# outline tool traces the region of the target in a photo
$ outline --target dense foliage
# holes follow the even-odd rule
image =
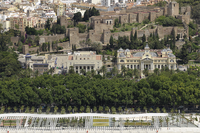
[[[18,80],[14,79],[6,81],[0,81],[0,89],[1,93],[0,95],[2,104],[6,104],[10,106],[21,105],[36,106],[42,103],[49,104],[54,103],[58,106],[65,105],[75,105],[79,107],[83,105],[96,106],[113,106],[117,106],[121,105],[128,106],[144,106],[148,107],[157,106],[163,106],[167,108],[173,106],[178,106],[182,105],[186,106],[200,104],[200,89],[199,91],[200,84],[199,80],[196,76],[192,75],[188,75],[188,73],[175,73],[167,69],[160,74],[156,73],[146,79],[143,79],[136,83],[132,80],[124,80],[120,78],[115,77],[111,79],[104,79],[99,75],[93,76],[89,73],[85,76],[80,75],[76,74],[58,75],[53,76],[45,74],[41,76],[34,78],[22,78]]]
[[[66,29],[65,26],[61,26],[60,24],[54,24],[52,27],[51,32],[55,34],[65,34],[66,33]]]
[[[27,27],[25,28],[26,34],[31,35],[42,35],[44,30],[40,29],[42,30],[36,30],[35,28]]]
[[[183,26],[182,21],[179,19],[177,19],[171,16],[161,16],[157,18],[156,17],[156,21],[159,25],[168,26]]]
[[[99,16],[100,15],[99,10],[97,10],[94,6],[91,10],[91,7],[90,9],[85,11],[83,19],[81,13],[79,12],[74,14],[73,21],[74,19],[74,25],[75,25],[80,21],[87,21],[85,22],[89,21],[89,18],[93,16]]]
[[[90,9],[85,11],[83,20],[85,21],[89,21],[89,18],[92,16],[99,16],[100,15],[99,10],[97,10],[94,6],[91,10],[91,7]]]
[[[80,23],[75,26],[79,28],[79,33],[84,33],[86,29],[86,25]]]

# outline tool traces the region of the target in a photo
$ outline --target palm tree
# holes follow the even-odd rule
[[[176,121],[177,123],[177,127],[178,125],[178,121],[179,123],[178,115]]]
[[[160,69],[156,68],[155,67],[154,72],[156,75],[159,75],[159,70]]]
[[[93,112],[96,112],[97,111],[97,107],[95,106],[94,105]]]
[[[135,79],[138,79],[139,77],[139,73],[138,69],[134,69],[133,72],[133,73],[135,77]]]
[[[109,107],[107,105],[105,108],[106,113],[107,112],[109,111]]]
[[[86,113],[90,113],[90,106],[87,106],[86,109]]]
[[[149,70],[147,68],[143,70],[143,74],[146,76],[150,75],[149,74]]]
[[[65,114],[66,111],[64,107],[62,105],[61,110],[61,114]]]
[[[156,109],[156,113],[160,113],[160,108],[158,106]]]
[[[42,106],[40,106],[38,110],[38,113],[41,114],[42,112]]]
[[[128,120],[127,118],[126,123],[129,128],[129,119]]]
[[[99,110],[98,108],[99,112],[101,112],[103,111],[103,107],[101,106],[99,106]]]
[[[135,109],[133,108],[131,109],[134,114]]]
[[[167,126],[168,128],[169,121],[169,117],[168,117],[164,120],[166,120]]]
[[[166,110],[163,106],[162,111],[164,113],[166,113]]]
[[[122,76],[124,76],[126,72],[126,70],[127,70],[125,66],[122,66],[121,70],[122,74]]]
[[[23,104],[20,108],[20,109],[23,114],[24,106]]]
[[[116,108],[115,107],[111,107],[111,110],[114,115],[116,112]]]
[[[52,75],[54,71],[53,67],[52,69],[51,67],[48,72],[49,73]]]
[[[146,106],[143,107],[144,113],[147,109]]]
[[[96,73],[95,70],[92,69],[91,72],[92,77],[94,77]]]
[[[105,65],[103,65],[100,70],[101,73],[102,71],[103,75],[104,77],[107,71],[107,69]]]
[[[159,120],[161,126],[162,128],[162,124],[163,120],[161,117]]]
[[[86,74],[86,71],[83,69],[81,69],[80,72],[83,76],[84,75]]]
[[[30,108],[28,107],[30,106],[27,106],[25,112],[25,113],[29,113]]]
[[[149,111],[152,112],[153,112],[153,108],[150,108]]]
[[[83,106],[82,107],[81,105],[80,110],[82,113],[85,109],[85,107]]]
[[[141,111],[139,107],[137,108],[137,112],[140,112]]]
[[[16,105],[14,108],[15,114],[17,110],[17,109]]]
[[[34,74],[36,78],[37,76],[38,78],[39,72],[37,69]]]
[[[68,109],[69,113],[71,112],[72,108],[71,106],[68,106],[67,111]]]
[[[74,112],[77,112],[78,110],[78,109],[75,105],[74,107]]]
[[[90,78],[92,78],[92,74],[91,71],[87,71],[89,72],[86,72],[86,76]]]
[[[49,114],[50,112],[50,106],[47,106],[46,113]]]
[[[122,108],[123,107],[118,107],[119,114],[120,112],[121,114]]]
[[[10,106],[7,108],[8,112],[9,113],[10,113],[11,107]]]
[[[36,107],[32,106],[31,111],[31,113],[34,113],[35,112],[35,108]]]
[[[141,118],[140,122],[141,120],[141,125],[142,127],[143,120]]]
[[[115,126],[115,122],[116,122],[115,118],[112,119],[113,125],[114,128]]]
[[[56,115],[58,108],[56,105],[54,108],[54,112]]]
[[[112,67],[114,68],[111,70],[112,75],[115,76],[117,75],[118,71],[116,67]]]

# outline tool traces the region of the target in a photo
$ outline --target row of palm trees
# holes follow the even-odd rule
[[[18,108],[17,106],[16,106],[12,108],[10,106],[6,108],[3,105],[1,108],[0,113],[4,113],[5,111],[9,113],[12,111],[16,112],[27,113],[33,113],[38,112],[36,113],[41,113],[45,110],[47,114],[52,113],[53,113],[57,114],[59,109],[59,113],[63,114],[67,113],[78,112],[84,112],[89,113],[93,112],[108,113],[114,113],[112,114],[119,113],[125,113],[148,112],[161,113],[161,112],[165,113],[167,112],[165,108],[160,109],[158,106],[156,109],[150,108],[148,109],[147,107],[139,108],[141,107],[135,108],[129,108],[129,110],[126,106],[124,109],[120,106],[117,108],[113,106],[111,107],[107,106],[103,107],[104,106],[99,106],[98,109],[95,105],[92,109],[90,106],[80,106],[79,108],[75,106],[72,109],[72,106],[68,106],[66,109],[63,105],[61,108],[58,108],[58,106],[54,106],[54,107],[52,110],[50,106],[47,106],[44,110],[42,106],[38,107],[40,108],[35,108],[34,106],[30,107],[29,106],[25,107],[23,104],[22,106]],[[178,110],[171,109],[170,113],[178,113]]]

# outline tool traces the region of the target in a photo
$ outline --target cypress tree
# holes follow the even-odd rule
[[[110,48],[113,48],[113,39],[112,34],[109,41],[110,45]]]

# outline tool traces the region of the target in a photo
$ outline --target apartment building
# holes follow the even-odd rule
[[[15,25],[18,25],[19,26],[19,30],[24,31],[27,26],[29,27],[33,27],[37,25],[38,24],[43,23],[44,21],[42,18],[34,17],[18,16],[20,17],[10,17],[10,27],[11,29],[15,29]]]

